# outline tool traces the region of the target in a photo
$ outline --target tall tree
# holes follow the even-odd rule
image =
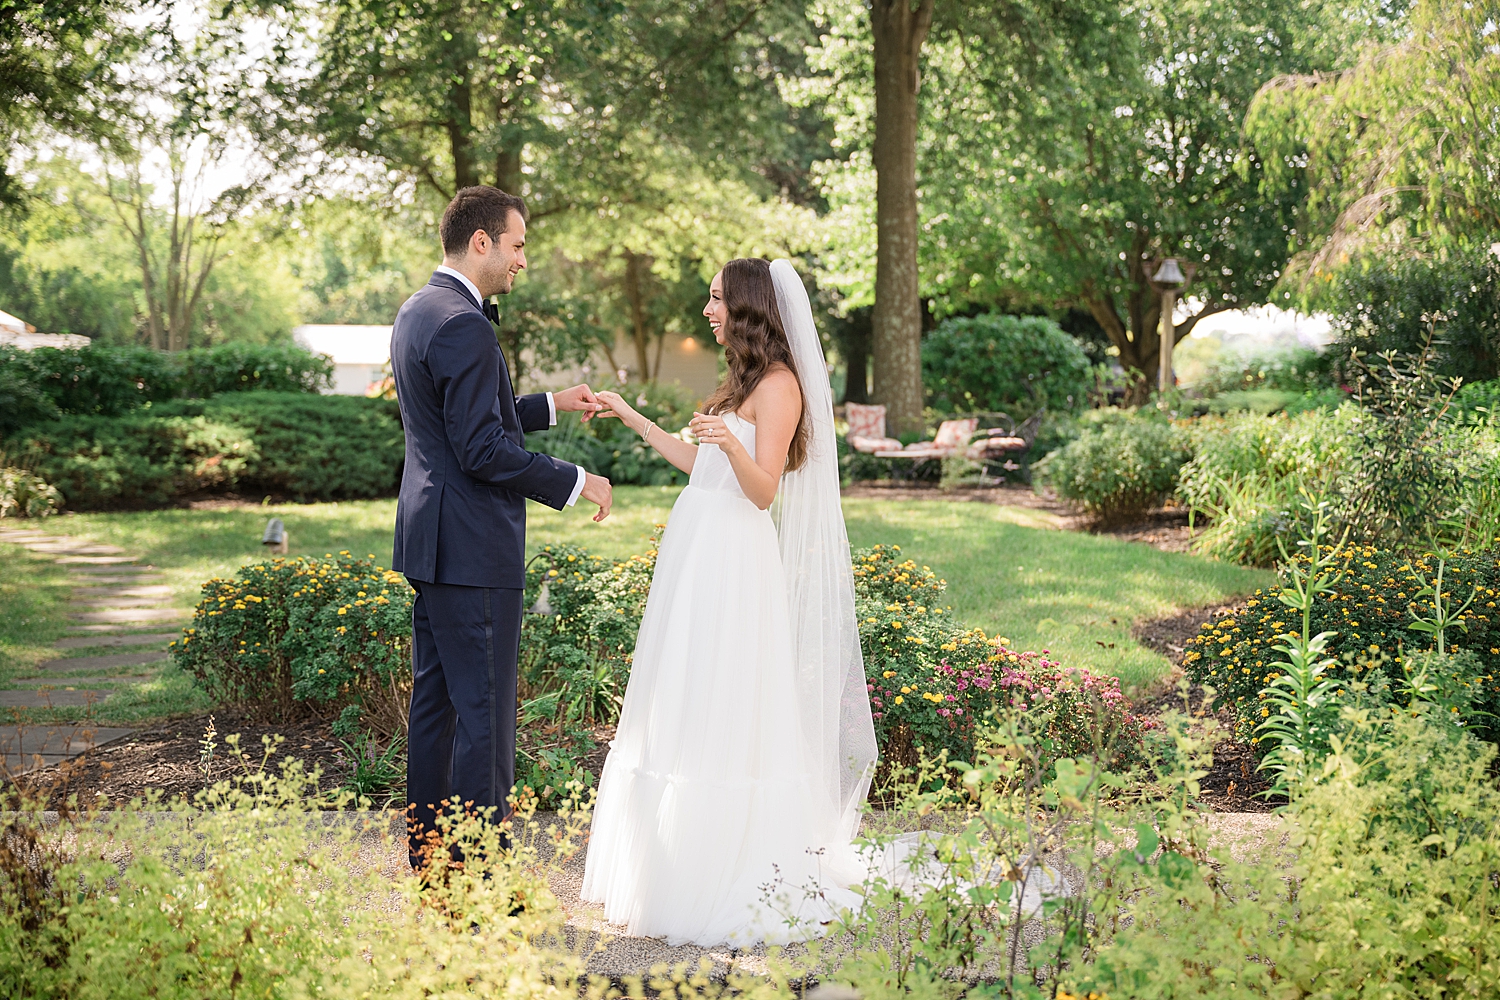
[[[873,318],[874,399],[886,405],[889,427],[896,433],[921,431],[923,399],[920,357],[921,319],[918,248],[917,139],[922,50],[932,24],[934,0],[870,0],[875,104],[872,156],[877,179],[876,196],[877,254]]]
[[[1338,73],[1291,73],[1267,82],[1256,96],[1245,125],[1253,140],[1277,155],[1268,160],[1267,187],[1279,193],[1300,182],[1309,190],[1301,219],[1312,240],[1307,252],[1293,264],[1300,286],[1311,291],[1320,285],[1303,279],[1324,277],[1367,249],[1419,255],[1450,246],[1489,245],[1500,231],[1500,56],[1494,41],[1500,7],[1463,0],[1419,0],[1413,7],[1399,41],[1369,48],[1355,64]],[[1304,163],[1305,172],[1285,166]]]
[[[116,80],[115,67],[134,44],[134,36],[115,15],[128,7],[117,0],[0,0],[0,140],[6,155],[0,157],[0,204],[16,202],[22,193],[7,170],[18,147],[43,128],[69,135],[97,136],[105,131],[106,119],[101,115],[102,107],[113,96]]]

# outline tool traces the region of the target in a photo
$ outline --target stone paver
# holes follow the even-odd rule
[[[132,675],[84,676],[69,675],[46,677],[28,677],[15,679],[16,690],[31,690],[46,686],[59,690],[100,685],[134,684],[155,679],[156,675],[146,674],[134,674]]]
[[[133,729],[100,727],[82,724],[24,726],[8,725],[0,726],[0,750],[5,770],[12,774],[23,773],[37,766],[46,766],[58,763],[86,750],[129,736]]]
[[[182,609],[170,608],[127,608],[122,609],[70,614],[71,620],[88,623],[110,623],[161,622],[182,620],[191,616],[191,612]]]
[[[62,658],[43,662],[31,668],[26,676],[33,677],[43,674],[54,674],[65,671],[89,670],[94,671],[117,669],[121,667],[139,666],[164,660],[168,655],[164,649],[159,651],[127,653],[88,657]]]
[[[95,609],[152,607],[160,605],[163,600],[159,597],[140,597],[101,596],[80,598],[75,597],[69,601],[69,609]]]
[[[69,572],[77,578],[87,578],[93,580],[99,580],[104,577],[117,576],[124,574],[147,575],[157,575],[160,571],[151,566],[128,565],[123,563],[110,564],[94,566],[90,565],[71,565]],[[126,564],[131,561],[125,560]]]
[[[110,692],[91,689],[53,687],[49,689],[0,690],[0,708],[20,708],[43,709],[84,707],[100,703]]]
[[[147,585],[116,588],[97,586],[74,586],[73,591],[73,599],[114,598],[144,598],[151,597],[160,598],[172,596],[172,587],[165,585]]]
[[[39,541],[25,543],[25,547],[32,551],[51,554],[52,553],[74,555],[121,555],[126,551],[117,546],[79,542],[45,542]]]
[[[71,565],[87,565],[116,566],[136,562],[136,557],[127,556],[95,555],[66,555],[55,560],[58,564]]]
[[[135,632],[126,634],[111,634],[76,636],[60,639],[53,643],[53,649],[75,649],[95,647],[111,648],[115,647],[148,645],[164,648],[167,642],[181,637],[178,632],[154,632],[148,633]],[[113,630],[113,626],[78,626],[77,630],[93,632],[100,629]]]
[[[107,589],[103,585],[125,584],[143,585],[160,578],[160,573],[153,571],[133,575],[114,575],[104,574],[100,575],[90,574],[82,575],[75,569],[71,571],[74,575],[75,590]],[[120,569],[133,570],[135,567],[112,567],[108,570]]]

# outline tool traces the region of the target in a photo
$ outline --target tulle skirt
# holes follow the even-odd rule
[[[602,773],[587,857],[582,898],[604,905],[606,919],[636,936],[665,937],[671,944],[779,943],[811,937],[840,909],[858,902],[848,888],[866,873],[846,839],[840,844],[839,817],[802,734],[795,698],[795,672],[787,594],[772,517],[741,496],[688,487],[680,494],[663,537],[617,731]]]

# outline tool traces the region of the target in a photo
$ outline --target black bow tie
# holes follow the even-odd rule
[[[499,318],[499,313],[498,304],[490,301],[486,301],[482,303],[482,311],[486,318],[493,324],[498,326]]]

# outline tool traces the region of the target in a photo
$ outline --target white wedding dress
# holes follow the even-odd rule
[[[851,890],[869,871],[851,844],[876,754],[854,616],[848,546],[838,502],[831,405],[822,355],[801,284],[787,262],[776,261],[772,270],[813,427],[811,456],[805,468],[782,477],[779,524],[745,497],[725,454],[715,445],[700,445],[688,485],[675,504],[662,540],[617,731],[602,773],[588,849],[582,897],[603,904],[606,919],[636,936],[664,937],[671,943],[745,945],[806,939],[857,897]],[[753,454],[756,427],[731,412],[724,422]]]

